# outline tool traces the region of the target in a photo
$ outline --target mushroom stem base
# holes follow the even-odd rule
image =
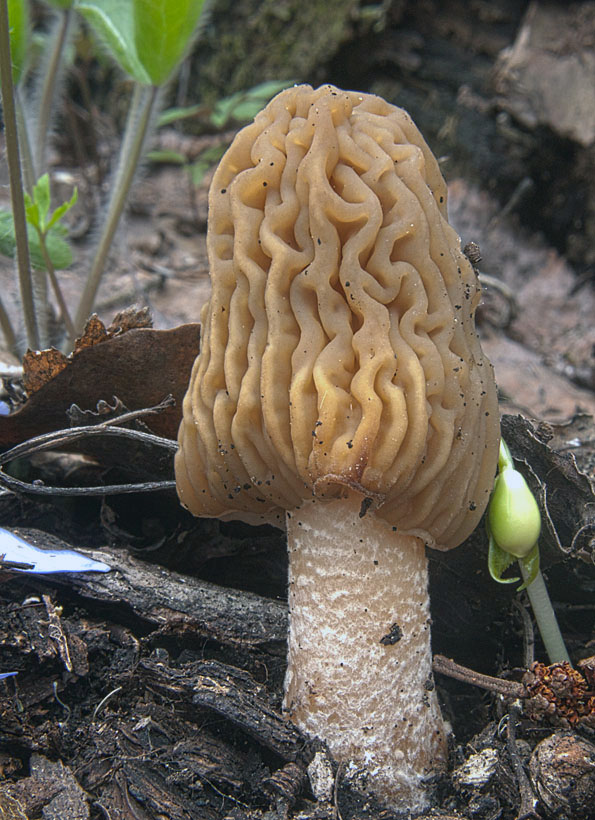
[[[418,809],[428,805],[427,778],[444,768],[446,757],[446,737],[432,679],[427,561],[424,544],[416,537],[396,533],[390,525],[369,512],[360,518],[362,496],[353,493],[347,498],[321,502],[308,502],[287,515],[290,619],[288,664],[284,708],[293,722],[307,735],[325,740],[336,761],[346,764],[346,771],[382,800],[398,808]]]

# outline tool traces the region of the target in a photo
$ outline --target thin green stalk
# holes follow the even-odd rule
[[[12,207],[15,230],[17,264],[23,312],[28,344],[31,349],[39,349],[39,339],[33,299],[32,284],[22,182],[12,74],[7,0],[0,0],[0,71],[7,160],[8,164]]]
[[[21,97],[18,86],[15,90],[15,101],[17,124],[21,154],[21,163],[24,180],[25,189],[31,196],[35,182],[34,168],[28,128]]]
[[[526,588],[536,622],[551,664],[570,660],[550,599],[541,570],[539,570],[535,578]],[[520,569],[524,582],[528,580],[528,573],[521,561],[518,561]]]
[[[72,17],[72,11],[70,8],[60,12],[60,19],[56,26],[57,30],[53,38],[51,52],[45,68],[36,125],[34,162],[35,175],[38,179],[45,171],[45,157],[47,145],[47,138],[50,127],[52,112],[55,111],[54,102],[58,80],[62,64],[62,59]]]
[[[64,298],[57,279],[54,267],[47,249],[45,236],[40,235],[40,246],[51,284],[60,309],[61,314],[70,342],[74,343],[76,336],[74,325],[71,318]]]
[[[0,298],[0,326],[4,335],[7,346],[11,351],[16,352],[17,350],[17,342],[13,327],[8,314]]]
[[[143,145],[152,116],[154,107],[158,94],[158,88],[154,86],[142,86],[136,84],[129,112],[125,132],[121,148],[118,166],[112,187],[112,192],[108,206],[106,218],[90,271],[82,294],[74,322],[77,332],[81,331],[92,310],[107,258],[141,155]]]

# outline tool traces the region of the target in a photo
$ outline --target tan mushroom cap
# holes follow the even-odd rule
[[[499,423],[493,370],[482,352],[473,322],[480,291],[473,268],[461,251],[459,238],[446,220],[446,186],[433,155],[407,113],[374,95],[301,85],[282,92],[235,139],[215,172],[209,196],[208,248],[213,292],[202,314],[202,350],[194,366],[179,434],[176,475],[181,502],[198,516],[269,516],[298,507],[303,499],[336,497],[348,486],[372,500],[372,509],[394,526],[443,549],[457,546],[476,526],[491,492],[497,458]]]

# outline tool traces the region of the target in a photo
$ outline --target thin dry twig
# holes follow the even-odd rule
[[[514,682],[476,672],[453,661],[441,655],[435,655],[433,662],[433,671],[478,687],[501,694],[509,698],[527,698],[528,694],[524,685],[520,683]]]
[[[0,454],[0,466],[22,457],[54,447],[70,444],[81,439],[97,436],[115,436],[159,447],[174,453],[177,449],[177,443],[172,440],[142,431],[117,426],[150,414],[161,412],[172,405],[173,398],[169,396],[159,404],[153,407],[128,412],[96,424],[64,429],[34,437]],[[167,490],[175,488],[176,484],[174,480],[167,480],[89,487],[58,487],[48,486],[38,482],[29,483],[13,478],[0,469],[0,485],[14,492],[39,495],[82,496],[95,496]]]

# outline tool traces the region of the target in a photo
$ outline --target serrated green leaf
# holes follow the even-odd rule
[[[15,237],[13,216],[11,211],[2,209],[0,212],[0,253],[10,258],[14,258],[15,254]]]
[[[50,185],[48,173],[44,173],[36,182],[33,189],[33,202],[38,206],[39,228],[43,234],[47,229],[47,219],[50,208]]]
[[[69,243],[63,238],[67,233],[65,226],[57,225],[49,231],[46,240],[46,246],[53,265],[56,270],[67,268],[72,264],[73,256]],[[0,214],[0,253],[10,258],[14,258],[16,253],[16,244],[12,212],[3,210]],[[45,269],[46,267],[41,250],[40,239],[36,229],[28,224],[28,239],[32,266],[39,269]]]
[[[137,52],[135,38],[135,28],[132,3],[121,0],[76,0],[75,8],[87,21],[99,39],[107,48],[120,67],[135,80],[144,85],[151,85],[151,80],[140,60]]]
[[[515,583],[519,581],[520,577],[506,578],[501,576],[516,559],[511,554],[504,551],[497,545],[491,533],[489,534],[488,569],[493,580],[499,583],[506,584]]]
[[[51,229],[45,239],[48,253],[53,266],[57,270],[68,268],[73,263],[73,253],[70,244],[62,238],[61,233]],[[42,269],[46,268],[39,243],[36,244],[30,240],[31,254],[32,264],[36,267]]]
[[[78,191],[75,186],[70,200],[62,204],[56,208],[49,220],[45,229],[48,230],[55,226],[65,213],[67,213],[76,203],[78,199]]]
[[[26,191],[23,195],[24,196],[25,214],[28,223],[37,230],[41,230],[41,225],[38,205],[30,196]]]
[[[29,4],[27,0],[8,0],[8,15],[10,30],[10,44],[12,67],[12,77],[16,87],[26,72],[30,51],[29,47],[30,41],[30,23]]]
[[[194,34],[205,0],[133,0],[133,25],[135,49],[138,57],[153,85],[160,85],[168,79],[182,58],[190,41]]]

